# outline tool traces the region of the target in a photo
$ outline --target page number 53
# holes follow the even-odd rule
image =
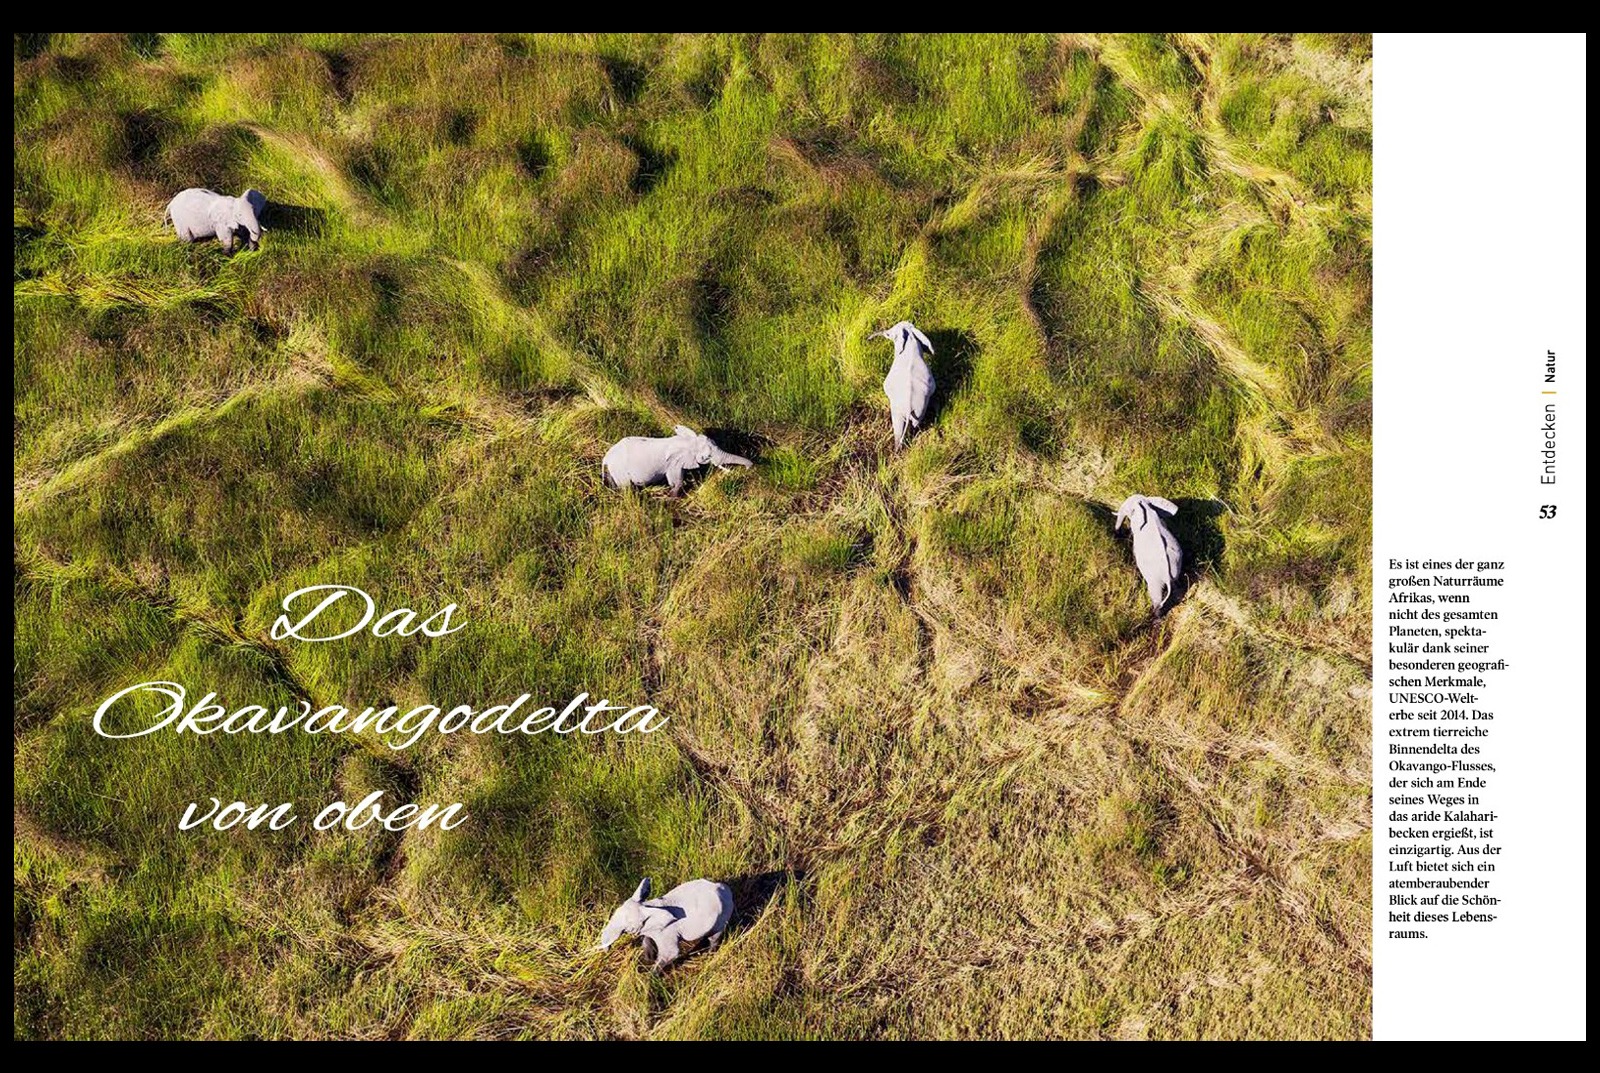
[[[1556,517],[1557,511],[1556,505],[1541,505],[1539,509],[1539,519],[1552,519]]]

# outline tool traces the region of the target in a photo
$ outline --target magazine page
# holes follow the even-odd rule
[[[1585,1029],[1585,291],[1585,45],[1582,35],[1379,35],[1375,80],[1375,203],[1374,500],[1373,1031],[1378,1039],[1585,1039]],[[1532,166],[1525,193],[1470,227],[1484,194],[1461,180],[1496,130],[1523,149]],[[1516,88],[1484,74],[1498,69]]]
[[[1156,33],[903,33],[14,33],[14,1040],[1579,1040],[1586,1039],[1585,490],[1586,37],[1574,34]]]

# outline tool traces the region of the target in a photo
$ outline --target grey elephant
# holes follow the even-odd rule
[[[710,438],[679,424],[671,437],[628,437],[611,446],[602,461],[604,484],[616,488],[639,487],[665,482],[673,495],[681,494],[684,472],[709,464],[723,471],[732,466],[750,467],[753,463],[749,459],[723,451]]]
[[[908,321],[902,321],[887,329],[871,334],[868,338],[885,338],[893,343],[895,351],[894,361],[884,383],[884,390],[889,400],[896,448],[902,447],[909,428],[920,428],[935,389],[935,381],[923,355],[932,355],[934,350],[926,335]]]
[[[732,916],[734,905],[732,892],[726,884],[706,879],[697,879],[679,885],[660,898],[650,899],[651,880],[645,877],[632,896],[615,910],[602,933],[598,948],[605,950],[625,934],[637,935],[654,946],[654,970],[659,972],[678,959],[684,944],[706,940],[710,949],[717,948]]]
[[[1136,494],[1126,498],[1117,513],[1114,528],[1119,529],[1125,524],[1131,528],[1135,561],[1145,581],[1154,611],[1159,614],[1170,599],[1182,568],[1182,548],[1165,523],[1165,518],[1177,515],[1178,506],[1167,499]]]
[[[265,196],[258,190],[248,189],[238,197],[232,197],[204,188],[190,188],[179,193],[168,203],[163,220],[172,225],[179,239],[187,243],[216,238],[229,253],[233,251],[238,234],[242,231],[250,249],[258,249],[263,231],[260,219],[267,205]]]

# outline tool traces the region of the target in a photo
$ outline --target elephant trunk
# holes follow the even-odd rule
[[[719,448],[714,448],[711,460],[712,464],[722,471],[731,466],[751,467],[753,463],[748,459],[741,456],[724,451]]]

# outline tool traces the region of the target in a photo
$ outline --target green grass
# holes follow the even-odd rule
[[[1362,35],[365,36],[359,35],[18,35],[14,37],[15,1037],[1365,1037],[1370,1031],[1370,37]],[[100,700],[128,684],[167,677],[241,703],[479,704],[584,691],[668,712],[671,732],[627,739],[428,737],[409,750],[330,736],[101,739],[89,725]],[[661,886],[704,875],[732,881],[741,909],[728,943],[655,979],[627,953],[590,951],[608,912],[644,874]],[[464,802],[470,820],[451,832],[177,832],[176,817],[196,797],[320,805],[378,789],[405,801]],[[460,605],[456,635],[302,645],[269,636],[283,595],[328,581],[362,586],[387,607]],[[715,430],[758,465],[704,478],[681,500],[603,490],[598,459],[614,440],[682,423]],[[1134,491],[1173,498],[1193,574],[1182,604],[1156,622],[1112,512]],[[264,189],[275,205],[259,252],[180,246],[160,224],[163,203],[185,185]],[[891,355],[866,334],[903,318],[931,334],[939,394],[932,422],[896,455],[880,385]]]

